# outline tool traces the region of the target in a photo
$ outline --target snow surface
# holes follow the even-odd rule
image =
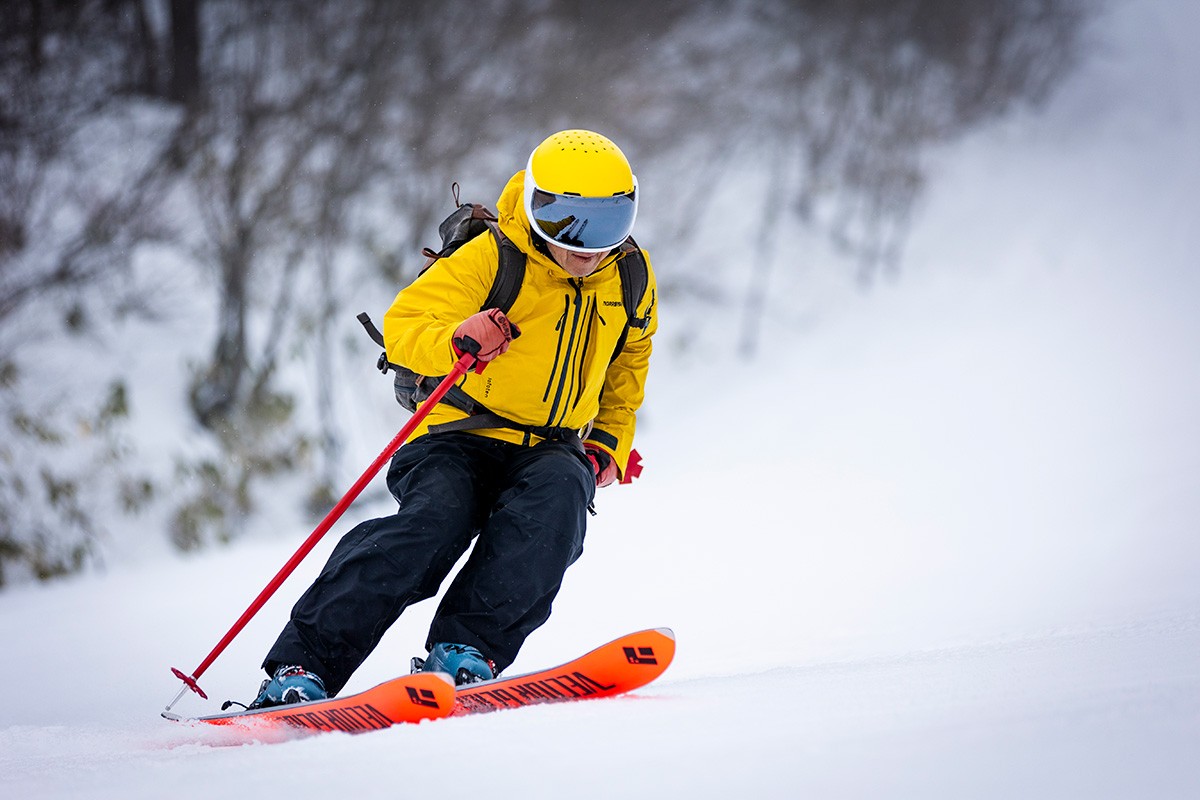
[[[433,722],[361,736],[334,735],[243,746],[157,717],[179,686],[167,668],[192,669],[302,539],[302,532],[191,558],[113,564],[105,574],[0,594],[0,688],[0,797],[405,797],[447,793],[495,797],[904,797],[1187,798],[1200,796],[1200,286],[1196,188],[1200,185],[1200,15],[1193,4],[1163,0],[1116,5],[1099,32],[1100,49],[1043,114],[1016,117],[943,154],[907,253],[905,275],[865,297],[834,303],[802,336],[783,328],[794,353],[716,368],[657,363],[639,442],[648,470],[637,486],[604,490],[582,561],[572,569],[551,622],[531,638],[512,672],[556,663],[617,635],[643,627],[672,626],[678,638],[677,662],[659,682],[625,698]],[[332,547],[332,535],[202,679],[211,696],[247,698],[258,684],[257,664],[293,601]],[[433,604],[410,609],[347,689],[361,689],[395,674],[418,649]],[[216,709],[189,695],[176,710],[202,714]]]

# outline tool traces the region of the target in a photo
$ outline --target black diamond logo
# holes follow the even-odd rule
[[[438,708],[439,706],[436,700],[436,696],[432,690],[424,689],[419,690],[414,687],[407,687],[407,691],[410,701],[414,704],[426,707]]]
[[[631,647],[624,647],[623,649],[626,659],[630,664],[643,665],[655,665],[658,663],[654,655],[653,647],[641,647],[637,648]]]

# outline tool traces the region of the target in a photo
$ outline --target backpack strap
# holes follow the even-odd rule
[[[644,256],[634,240],[630,237],[621,246],[621,253],[617,263],[622,285],[622,298],[629,326],[643,330],[650,322],[649,310],[644,317],[638,317],[638,310],[648,286],[648,269]]]
[[[496,308],[507,314],[518,296],[524,280],[526,265],[526,255],[502,233],[494,220],[485,220],[488,229],[496,240],[499,253],[497,272],[490,290],[481,310]]]
[[[364,328],[369,337],[380,347],[385,347],[385,343],[382,335],[369,316],[365,311],[357,315],[357,319]]]
[[[405,368],[388,361],[385,343],[381,333],[365,311],[357,315],[357,319],[364,328],[367,334],[383,351],[377,360],[376,366],[385,376],[389,369],[398,373]]]
[[[630,328],[644,329],[650,322],[650,310],[643,316],[638,316],[638,309],[644,297],[649,281],[647,264],[640,248],[630,236],[620,247],[621,254],[618,258],[617,265],[622,287],[622,298],[626,316],[626,324],[623,329],[610,361],[615,361],[624,348]]]

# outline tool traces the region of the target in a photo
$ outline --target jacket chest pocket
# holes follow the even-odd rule
[[[629,321],[619,290],[614,293],[598,293],[596,300],[596,330],[594,336],[595,345],[590,357],[600,359],[606,368],[616,354],[615,350]]]

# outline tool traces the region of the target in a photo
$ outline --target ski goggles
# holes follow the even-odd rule
[[[608,197],[587,197],[552,193],[534,187],[527,175],[526,192],[526,209],[531,224],[542,237],[568,250],[591,253],[608,251],[620,245],[631,234],[637,210],[637,186],[635,177],[633,191]]]

